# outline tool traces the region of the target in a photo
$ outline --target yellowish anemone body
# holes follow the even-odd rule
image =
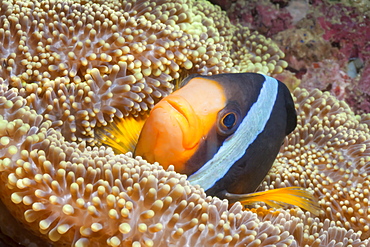
[[[206,196],[200,187],[190,186],[185,177],[173,171],[128,155],[115,155],[110,148],[89,146],[95,144],[94,130],[118,117],[141,114],[147,111],[162,97],[172,92],[173,82],[189,73],[213,74],[227,72],[260,72],[273,74],[281,72],[288,64],[280,59],[285,56],[272,41],[244,27],[232,25],[220,9],[204,1],[50,1],[16,1],[8,0],[0,2],[0,108],[0,163],[1,231],[22,245],[61,246],[228,246],[248,245],[326,246],[330,243],[357,246],[367,245],[367,211],[361,209],[366,208],[369,197],[367,188],[368,144],[368,117],[355,117],[344,104],[327,95],[309,94],[303,90],[296,91],[297,108],[306,121],[287,139],[286,146],[263,186],[284,187],[290,184],[313,188],[326,210],[318,219],[297,209],[273,211],[261,208],[251,211],[244,211],[238,202],[228,209],[228,202]],[[336,147],[336,156],[315,153],[329,141]],[[322,123],[316,137],[305,124]],[[321,163],[318,167],[305,170],[295,164],[311,166]],[[307,155],[296,156],[301,146]],[[328,205],[334,205],[335,211],[330,211]],[[347,162],[347,155],[354,158]],[[335,112],[334,117],[325,114]],[[355,233],[352,228],[363,232]],[[341,131],[342,136],[333,130]]]

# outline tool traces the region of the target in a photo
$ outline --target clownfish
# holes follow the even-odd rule
[[[114,127],[105,130],[115,138],[101,138],[102,142],[111,146],[120,152],[131,151],[134,147],[134,155],[139,156],[151,163],[157,162],[165,168],[172,165],[177,172],[187,175],[190,183],[194,185],[199,185],[210,195],[229,200],[231,203],[239,201],[245,205],[260,201],[274,207],[292,204],[308,210],[317,215],[320,211],[318,204],[310,193],[301,187],[291,187],[253,193],[261,183],[271,168],[274,161],[286,136],[295,129],[297,122],[297,117],[292,97],[287,87],[281,82],[271,77],[255,73],[228,73],[208,76],[198,75],[191,75],[182,82],[180,88],[157,103],[150,112],[149,116],[120,123],[115,122]],[[128,141],[124,140],[125,132],[121,131],[123,125],[140,126],[135,129],[139,133]],[[129,148],[122,148],[123,142]],[[128,145],[126,143],[135,143],[137,137],[137,143]]]

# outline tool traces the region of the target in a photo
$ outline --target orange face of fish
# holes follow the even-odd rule
[[[202,78],[194,78],[179,90],[161,100],[152,110],[141,132],[138,143],[135,150],[135,155],[141,156],[149,162],[158,162],[165,168],[172,164],[177,172],[184,173],[186,163],[193,155],[199,147],[199,143],[204,139],[215,124],[218,112],[225,107],[227,100],[222,86],[215,81]],[[142,139],[146,141],[139,141]]]

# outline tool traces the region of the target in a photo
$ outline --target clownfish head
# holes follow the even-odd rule
[[[204,189],[216,194],[223,189],[235,193],[244,193],[254,191],[270,169],[284,139],[296,126],[296,115],[292,98],[289,91],[284,84],[273,78],[259,74],[251,73],[223,74],[209,76],[201,76],[197,75],[186,78],[181,88],[163,99],[153,108],[141,132],[135,151],[135,155],[139,155],[150,162],[158,162],[166,168],[170,165],[174,165],[176,171],[188,175],[191,183],[200,184]]]

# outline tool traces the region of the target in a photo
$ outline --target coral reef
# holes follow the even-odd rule
[[[338,46],[341,53],[343,53],[346,58],[359,57],[364,60],[368,59],[370,55],[370,46],[368,36],[370,30],[368,18],[370,17],[361,12],[359,8],[345,6],[344,4],[330,4],[318,1],[314,3],[319,14],[317,19],[324,31],[323,38]]]
[[[307,72],[303,75],[302,80],[301,87],[308,89],[318,89],[322,91],[328,91],[338,99],[343,100],[347,97],[347,93],[345,89],[351,86],[352,81],[345,71],[341,70],[340,65],[334,60],[328,59],[324,59],[317,63],[313,63],[307,68]]]
[[[322,19],[308,31],[302,28],[313,16],[311,7],[319,9],[332,4],[318,1],[311,5],[298,1],[254,1],[239,7],[248,26],[230,22],[226,15],[220,8],[205,1],[168,0],[150,1],[70,1],[55,0],[29,1],[5,0],[0,5],[0,231],[14,240],[13,245],[36,246],[195,246],[274,245],[297,246],[370,246],[368,221],[369,181],[367,172],[369,165],[369,115],[355,116],[346,103],[318,90],[295,89],[294,93],[299,119],[299,126],[286,140],[273,168],[261,186],[260,190],[297,185],[311,189],[320,201],[323,211],[318,217],[297,209],[268,209],[263,206],[245,211],[239,203],[230,206],[226,200],[208,197],[201,188],[189,185],[185,177],[169,169],[165,170],[157,163],[151,164],[130,154],[115,155],[111,148],[95,147],[94,130],[118,117],[141,114],[148,111],[159,99],[171,93],[175,84],[189,73],[211,74],[244,71],[277,74],[288,81],[293,90],[298,84],[310,86],[317,81],[324,91],[326,83],[340,88],[330,87],[341,97],[347,98],[342,89],[349,84],[341,73],[335,82],[322,82],[324,77],[312,75],[327,72],[324,68],[331,67],[330,74],[338,70],[343,71],[350,53],[333,46],[329,33],[338,28],[329,19]],[[271,40],[286,30],[294,30],[281,36],[278,43],[287,45],[286,35],[298,34],[289,48],[278,46]],[[297,70],[283,71],[287,65],[282,50],[287,52],[289,61]],[[349,3],[347,9],[358,15],[362,8]],[[365,48],[357,55],[363,59],[367,53]],[[306,69],[298,78],[294,73]],[[240,2],[232,0],[231,9]],[[330,55],[321,55],[329,47]],[[237,23],[238,14],[230,18]],[[369,66],[366,62],[363,71],[367,71]],[[364,98],[359,94],[355,102]],[[329,62],[329,58],[337,59],[334,63]]]
[[[249,1],[235,1],[227,10],[231,21],[247,26],[262,33],[268,37],[272,37],[282,31],[293,28],[301,19],[305,18],[309,9],[309,4],[305,1],[274,1],[264,0],[260,1],[254,0]]]

